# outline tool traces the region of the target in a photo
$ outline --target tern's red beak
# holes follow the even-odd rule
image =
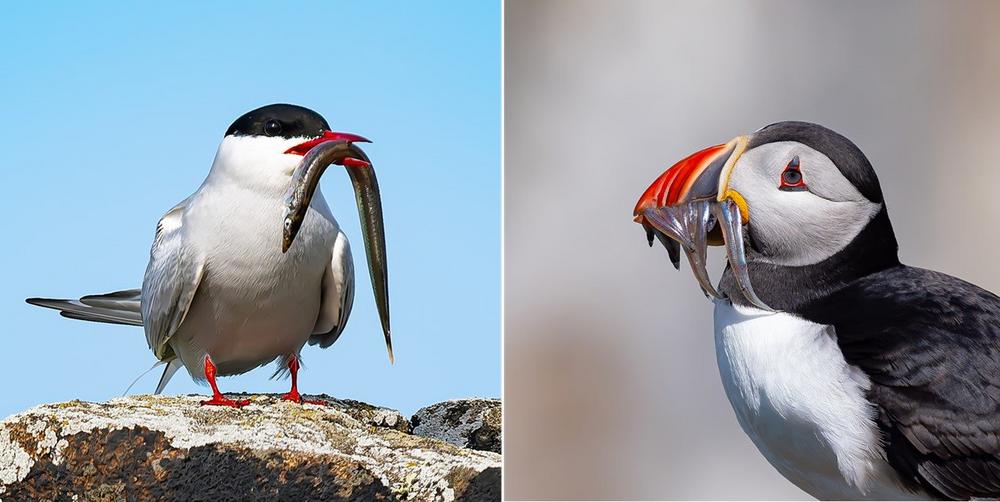
[[[330,141],[337,141],[360,142],[371,143],[371,141],[359,135],[349,133],[326,131],[323,135],[314,139],[298,144],[287,150],[283,153],[298,155],[304,155],[314,147],[322,143]]]

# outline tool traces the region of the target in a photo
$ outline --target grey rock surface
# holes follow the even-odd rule
[[[241,409],[199,406],[202,396],[155,396],[139,395],[94,404],[78,401],[38,406],[0,421],[0,500],[334,500],[500,500],[500,454],[464,448],[448,442],[409,433],[410,424],[397,411],[357,402],[316,396],[328,402],[328,406],[288,403],[272,395],[249,396],[251,404]]]
[[[413,434],[420,436],[442,440],[460,447],[501,453],[502,434],[501,421],[502,412],[501,401],[497,399],[464,399],[443,402],[422,408],[410,419]]]

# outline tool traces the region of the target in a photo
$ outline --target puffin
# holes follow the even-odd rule
[[[692,154],[661,174],[639,198],[632,216],[644,228],[648,242],[661,241],[676,269],[683,251],[704,294],[713,302],[716,357],[723,386],[740,426],[764,457],[784,477],[817,499],[949,499],[1000,498],[1000,298],[987,290],[946,274],[903,264],[879,180],[867,156],[846,137],[818,124],[786,120]],[[725,246],[727,263],[720,280],[713,284],[706,270],[707,246]]]

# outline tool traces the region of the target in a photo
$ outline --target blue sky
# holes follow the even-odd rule
[[[72,297],[140,286],[157,218],[197,188],[206,175],[224,131],[238,115],[267,103],[288,102],[310,107],[326,117],[333,129],[358,133],[375,140],[365,148],[378,170],[386,217],[395,365],[388,365],[368,277],[354,199],[346,173],[331,170],[323,181],[323,191],[355,249],[358,283],[355,307],[343,337],[328,350],[307,346],[299,385],[304,393],[325,393],[411,411],[441,400],[471,396],[500,396],[499,273],[499,2],[318,2],[314,3],[212,2],[211,7],[170,2],[136,6],[80,3],[48,8],[26,2],[6,4],[0,20],[0,90],[5,110],[0,125],[0,182],[2,186],[0,327],[0,418],[40,403],[77,399],[100,401],[119,396],[131,380],[155,362],[140,328],[71,321],[23,302],[29,296]],[[273,367],[219,380],[223,391],[285,392],[289,382],[269,380]],[[167,394],[207,393],[182,372],[167,386]],[[147,375],[131,392],[152,392],[159,372]]]

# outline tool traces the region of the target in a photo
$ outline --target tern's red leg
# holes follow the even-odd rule
[[[213,393],[212,399],[200,401],[202,405],[227,406],[237,408],[250,404],[250,400],[233,400],[225,397],[219,390],[216,383],[216,376],[217,370],[210,357],[206,355],[204,361],[204,369],[205,375],[212,389]]]
[[[326,405],[325,402],[318,400],[306,400],[302,398],[297,389],[297,372],[299,368],[298,355],[289,356],[288,366],[291,376],[292,385],[290,391],[282,396],[282,399],[302,404],[305,403],[322,405]]]

